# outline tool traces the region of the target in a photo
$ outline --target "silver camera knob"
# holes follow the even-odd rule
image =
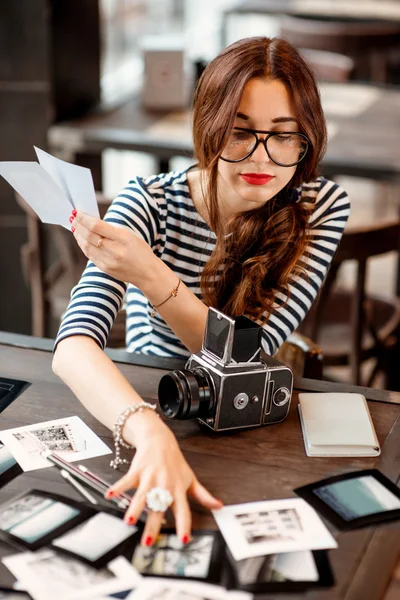
[[[233,403],[235,409],[240,410],[244,409],[247,405],[249,402],[249,397],[246,393],[242,392],[243,393],[240,393],[234,398]]]
[[[277,406],[279,407],[284,405],[289,401],[290,397],[290,391],[285,387],[280,387],[274,392],[273,399],[273,403]]]

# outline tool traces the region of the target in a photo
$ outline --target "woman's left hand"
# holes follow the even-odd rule
[[[149,245],[131,230],[125,227],[117,226],[79,211],[75,214],[75,210],[70,219],[74,236],[79,246],[87,258],[93,262],[99,269],[118,280],[133,284],[140,288],[142,282],[151,271],[157,259]]]

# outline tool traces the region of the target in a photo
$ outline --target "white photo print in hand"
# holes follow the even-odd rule
[[[291,552],[299,550],[312,550],[332,548],[337,548],[337,543],[312,507],[305,502],[297,498],[279,500],[265,501],[226,506],[220,509],[212,511],[215,519],[235,560],[240,560],[251,557],[284,552]]]

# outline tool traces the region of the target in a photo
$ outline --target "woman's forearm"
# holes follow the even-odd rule
[[[119,413],[128,406],[134,403],[140,403],[142,399],[125,378],[111,360],[92,339],[86,336],[72,336],[59,341],[53,360],[53,370],[68,386],[87,409],[101,422],[111,430]],[[153,411],[147,410],[136,414],[127,420],[124,430],[124,437],[130,444],[135,445],[139,436],[153,427],[158,422],[162,423]]]
[[[189,290],[181,280],[177,295],[171,298],[156,310],[186,347],[193,353],[199,352],[202,344],[208,311],[208,307]],[[162,260],[158,259],[154,262],[154,267],[139,287],[152,305],[156,306],[166,300],[178,283],[178,277]]]

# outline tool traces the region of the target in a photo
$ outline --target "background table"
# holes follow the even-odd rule
[[[297,393],[294,394],[289,416],[284,422],[278,425],[216,436],[212,431],[201,431],[195,421],[168,421],[178,440],[187,460],[203,483],[227,504],[290,497],[294,488],[330,475],[362,468],[378,468],[396,483],[400,479],[400,404],[384,403],[391,400],[398,401],[398,395],[379,391],[380,402],[370,402],[369,407],[382,449],[381,457],[374,458],[306,458],[297,411]],[[0,430],[78,414],[111,448],[112,444],[110,432],[85,410],[72,393],[51,371],[51,342],[39,341],[34,350],[28,347],[36,339],[12,334],[0,334],[0,376],[29,380],[33,384],[8,408],[0,416]],[[310,599],[366,599],[371,600],[383,598],[400,554],[400,526],[396,523],[339,534],[330,526],[339,543],[339,549],[328,552],[336,580],[336,586],[328,590],[311,591],[303,596]],[[165,370],[180,365],[179,361],[130,356],[123,352],[111,351],[113,357],[125,361],[118,366],[142,397],[153,402],[157,399],[158,381]],[[0,501],[3,502],[25,489],[35,487],[80,499],[54,468],[25,473],[0,490]],[[109,467],[110,455],[84,461],[112,482],[119,475]],[[211,514],[193,503],[193,528],[216,528]],[[3,543],[0,547],[0,556],[15,552]],[[0,572],[1,582],[8,576],[4,568]],[[333,389],[328,382],[320,382],[326,390]],[[131,360],[142,364],[129,364]],[[278,595],[283,598],[292,596]]]
[[[400,89],[373,85],[321,83],[323,104],[329,127],[330,139],[327,152],[322,164],[322,170],[327,177],[337,174],[387,179],[399,179],[400,173]],[[193,149],[190,126],[190,111],[162,113],[144,111],[138,98],[133,98],[120,105],[112,108],[103,107],[82,118],[52,125],[49,131],[49,151],[69,160],[75,160],[92,168],[97,167],[99,173],[101,152],[108,148],[149,152],[159,159],[159,172],[168,171],[170,159],[174,156],[192,157]],[[95,181],[96,189],[102,189],[100,174]]]

